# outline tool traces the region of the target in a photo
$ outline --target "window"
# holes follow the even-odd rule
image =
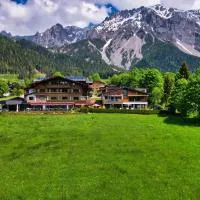
[[[51,100],[57,100],[57,97],[51,97]]]
[[[45,89],[40,89],[39,92],[41,93],[45,93]]]
[[[129,97],[129,101],[132,102],[136,101],[135,100],[135,97]]]
[[[142,101],[142,97],[136,96],[131,96],[133,97],[129,97],[129,101],[133,102],[138,101]]]
[[[30,102],[31,101],[34,100],[34,97],[29,97]]]
[[[74,94],[75,93],[79,93],[79,89],[73,89]]]
[[[120,97],[116,97],[116,101],[121,101],[123,99]]]
[[[123,90],[123,95],[126,96],[128,96],[128,90],[126,89]]]
[[[66,97],[62,97],[62,100],[68,100],[70,98]]]
[[[48,88],[48,92],[56,93],[57,91],[57,89],[55,88]]]
[[[62,92],[65,93],[70,93],[71,91],[71,89],[69,88],[66,88],[62,89]]]

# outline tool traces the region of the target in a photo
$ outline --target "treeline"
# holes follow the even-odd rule
[[[147,88],[149,95],[149,103],[151,108],[156,109],[165,109],[173,113],[178,112],[182,113],[184,115],[196,114],[200,115],[200,68],[194,72],[190,72],[186,63],[184,62],[177,73],[167,72],[163,73],[157,69],[151,68],[147,69],[143,69],[135,68],[131,71],[126,73],[116,74],[109,79],[109,83],[119,86],[123,86],[137,88]]]
[[[7,74],[9,73],[14,74],[19,74],[20,78],[30,78],[34,73],[36,69],[43,73],[50,74],[56,71],[60,71],[67,75],[84,75],[86,76],[94,72],[99,72],[103,77],[108,76],[113,74],[112,67],[100,62],[94,63],[87,62],[81,58],[78,59],[78,57],[74,58],[65,54],[57,53],[53,53],[46,49],[42,47],[28,41],[24,40],[15,41],[15,40],[2,36],[0,36],[0,74]]]

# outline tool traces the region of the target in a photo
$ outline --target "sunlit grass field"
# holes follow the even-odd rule
[[[33,200],[50,200],[54,199],[59,200],[76,200],[80,199],[89,200],[166,200],[200,200],[200,127],[191,124],[187,124],[183,119],[176,117],[161,117],[153,115],[95,114],[53,115],[7,115],[0,115],[0,200]]]

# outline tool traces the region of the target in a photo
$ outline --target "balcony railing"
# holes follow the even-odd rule
[[[106,104],[123,104],[123,100],[103,100],[103,103]]]
[[[103,100],[103,104],[122,104],[126,105],[124,104],[129,105],[146,105],[149,103],[145,101],[130,101],[116,100]]]

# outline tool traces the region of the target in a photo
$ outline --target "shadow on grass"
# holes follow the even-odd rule
[[[200,118],[187,118],[180,115],[170,115],[164,114],[160,114],[157,116],[165,118],[164,121],[164,123],[169,124],[171,124],[183,126],[200,126]]]

